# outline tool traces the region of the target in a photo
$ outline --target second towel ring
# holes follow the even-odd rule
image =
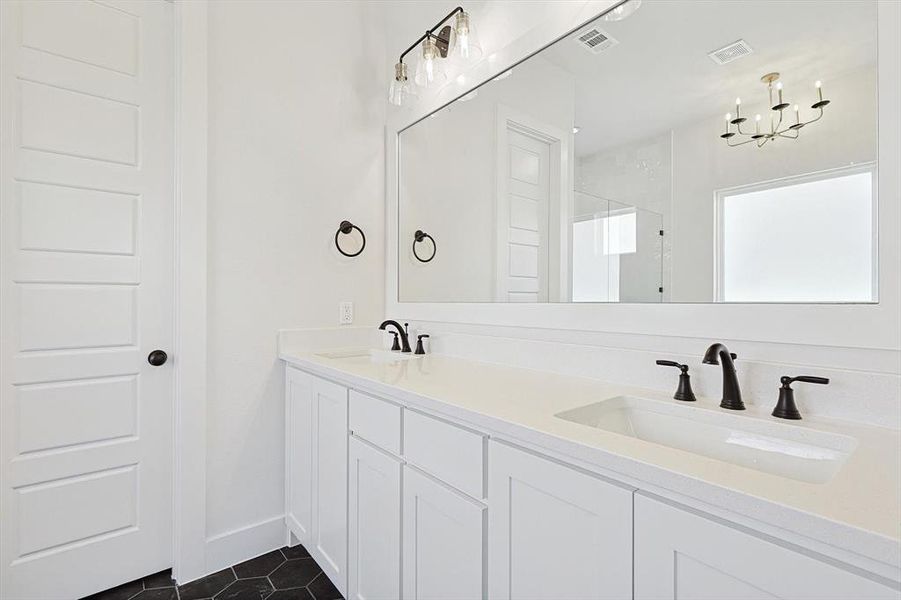
[[[344,219],[339,225],[339,227],[335,234],[335,238],[334,238],[336,247],[341,254],[347,257],[355,257],[361,254],[365,248],[366,242],[366,238],[364,233],[359,227]],[[362,244],[359,250],[354,253],[348,253],[341,248],[339,241],[339,234],[350,234],[355,229],[360,233],[362,240]]]
[[[426,233],[421,230],[417,230],[414,234],[414,240],[412,246],[413,253],[416,259],[424,263],[430,262],[435,257],[437,250],[437,245],[433,237],[427,233]],[[432,255],[425,259],[419,256],[416,249],[416,244],[423,241],[425,238],[431,240],[433,248]]]

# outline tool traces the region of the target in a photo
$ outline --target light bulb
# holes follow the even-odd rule
[[[446,79],[446,75],[439,61],[440,55],[437,45],[433,37],[427,37],[422,44],[422,50],[414,78],[415,83],[420,87],[427,88],[443,83]]]
[[[755,117],[755,121],[761,121],[761,117],[762,118],[760,114],[757,114]]]
[[[461,11],[456,14],[455,23],[453,30],[452,49],[452,53],[456,59],[465,63],[473,63],[479,60],[482,56],[482,50],[477,38],[476,33],[469,14],[465,11]]]
[[[737,97],[735,101],[736,106],[740,106],[741,104],[741,98],[739,97]]]
[[[819,89],[822,87],[822,83],[820,80],[816,80],[818,81],[815,81],[815,86],[818,90]]]
[[[732,114],[730,113],[726,113],[725,118],[725,119],[727,122],[731,121],[732,117]]]
[[[783,89],[783,85],[782,82],[777,82],[776,87],[777,90],[781,90]]]

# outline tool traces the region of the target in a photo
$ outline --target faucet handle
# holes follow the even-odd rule
[[[656,360],[656,364],[662,366],[667,366],[679,368],[683,373],[687,373],[689,366],[684,364],[681,364],[675,361],[667,360]]]
[[[424,355],[425,353],[424,347],[422,342],[423,338],[430,338],[429,334],[421,334],[417,336],[417,343],[416,348],[414,354],[420,355]]]
[[[783,376],[780,380],[784,387],[790,387],[790,384],[796,381],[801,382],[827,385],[831,381],[827,378],[812,376],[794,376],[796,377]]]
[[[401,347],[399,343],[399,336],[398,332],[391,332],[393,335],[393,342],[391,350],[394,351],[400,351]]]
[[[794,390],[790,387],[793,382],[799,382],[819,384],[828,384],[830,380],[828,378],[813,376],[806,376],[802,375],[793,377],[783,376],[780,379],[781,384],[777,404],[772,413],[773,416],[780,418],[794,420],[800,420],[802,417],[796,406],[794,399]]]
[[[662,366],[667,366],[679,368],[681,372],[679,376],[679,381],[677,389],[673,397],[674,399],[684,401],[695,401],[696,399],[692,389],[688,372],[689,368],[688,364],[681,364],[675,361],[665,360],[657,360],[655,364]]]

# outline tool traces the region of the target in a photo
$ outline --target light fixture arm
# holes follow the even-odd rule
[[[459,13],[465,12],[461,6],[458,6],[446,16],[429,29],[413,43],[410,47],[400,54],[398,63],[403,63],[404,57],[419,46],[419,44],[428,38],[434,38],[441,41],[447,42],[449,40],[444,40],[438,36],[434,35],[433,32],[439,29],[446,22]]]

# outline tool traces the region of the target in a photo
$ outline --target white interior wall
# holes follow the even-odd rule
[[[502,105],[566,132],[572,129],[574,109],[574,83],[571,75],[548,61],[536,57],[501,81],[493,81],[480,88],[476,97],[468,101],[456,103],[401,133],[400,245],[399,250],[400,298],[405,301],[423,301],[492,302],[495,296],[497,141],[498,106]],[[429,233],[436,239],[438,251],[432,262],[422,264],[412,255],[412,235],[418,228]],[[416,251],[428,257],[432,247],[425,241]]]
[[[337,325],[339,301],[355,302],[355,324],[376,324],[384,313],[384,92],[387,75],[381,10],[368,3],[251,1],[209,2],[209,232],[207,534],[213,546],[207,565],[217,563],[217,547],[228,546],[229,533],[252,535],[254,530],[284,531],[266,524],[280,522],[283,514],[283,369],[276,357],[276,330],[287,326],[316,327]],[[342,218],[362,226],[369,241],[364,254],[354,259],[342,258],[334,249],[333,236]],[[241,551],[253,552],[248,542]]]

